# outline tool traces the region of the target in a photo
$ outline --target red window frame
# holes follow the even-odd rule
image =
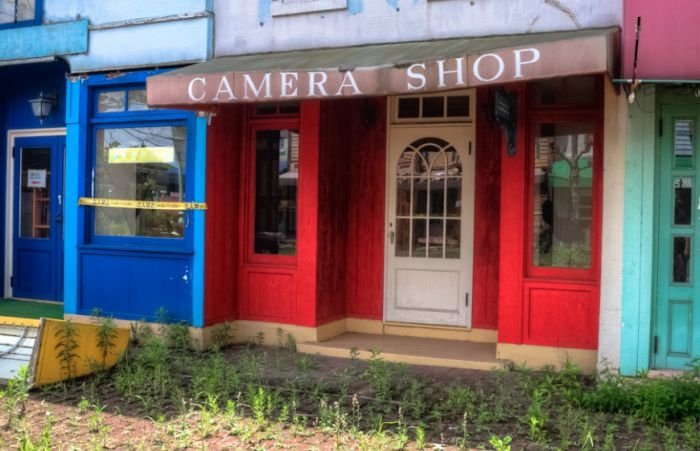
[[[245,225],[242,229],[244,234],[241,241],[245,246],[244,256],[246,263],[275,266],[296,267],[300,242],[297,237],[297,249],[295,255],[263,254],[254,252],[255,240],[256,176],[256,140],[258,131],[270,131],[292,129],[299,131],[300,135],[300,141],[303,139],[301,135],[301,122],[299,116],[293,117],[288,116],[260,119],[253,115],[249,118],[246,132],[245,161],[243,165],[245,169],[246,178],[244,194],[245,216]],[[297,231],[299,226],[298,222],[301,215],[299,198],[303,181],[302,172],[300,170],[297,188]],[[304,157],[300,154],[300,166]]]
[[[599,278],[600,269],[602,222],[603,153],[603,109],[601,84],[596,82],[597,93],[601,98],[593,107],[585,108],[554,108],[550,106],[541,109],[529,108],[526,135],[527,160],[526,189],[527,202],[525,238],[526,248],[524,253],[526,273],[526,279],[551,279],[595,281]],[[592,212],[591,229],[591,256],[589,268],[546,267],[533,265],[535,184],[535,164],[534,141],[538,134],[537,130],[538,126],[544,123],[577,123],[592,123],[594,136]]]

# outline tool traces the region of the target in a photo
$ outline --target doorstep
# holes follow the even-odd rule
[[[496,343],[485,343],[427,338],[357,333],[349,332],[319,343],[308,342],[299,344],[296,349],[300,352],[310,354],[319,354],[325,356],[350,358],[350,351],[354,348],[358,350],[357,358],[368,361],[372,355],[371,350],[381,350],[380,357],[386,361],[403,362],[408,364],[467,369],[488,370],[502,368],[502,362],[496,359]]]

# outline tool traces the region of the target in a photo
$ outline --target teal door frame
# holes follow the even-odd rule
[[[637,93],[635,102],[629,106],[625,151],[623,256],[619,367],[621,374],[632,376],[654,368],[655,364],[653,353],[657,287],[658,261],[657,241],[659,234],[659,201],[658,197],[661,139],[659,135],[661,113],[663,105],[700,105],[700,100],[685,89],[670,85],[645,85]],[[696,187],[695,202],[700,192]],[[614,360],[611,365],[617,366]],[[700,212],[694,211],[697,216]]]

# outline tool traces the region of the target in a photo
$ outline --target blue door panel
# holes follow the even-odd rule
[[[52,276],[53,272],[52,263],[53,256],[51,250],[18,249],[16,260],[16,273],[22,275],[15,278],[15,293],[20,292],[25,295],[21,297],[30,297],[42,299],[46,299],[50,298],[53,292],[53,280]]]
[[[134,254],[134,251],[119,253],[112,251],[85,251],[81,254],[80,265],[80,314],[90,314],[94,308],[99,308],[103,314],[125,319],[161,319],[156,317],[159,310],[166,310],[168,320],[192,322],[192,290],[190,280],[191,257],[187,255],[141,252]]]

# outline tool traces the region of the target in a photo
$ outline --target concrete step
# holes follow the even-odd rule
[[[369,334],[349,332],[319,343],[302,343],[297,346],[297,351],[309,354],[319,354],[325,356],[349,358],[353,348],[357,350],[357,358],[364,360],[370,359],[372,355],[372,350],[379,350],[381,358],[387,361],[404,362],[408,364],[467,369],[490,370],[501,368],[502,364],[496,357],[496,343],[482,343],[415,337]]]

